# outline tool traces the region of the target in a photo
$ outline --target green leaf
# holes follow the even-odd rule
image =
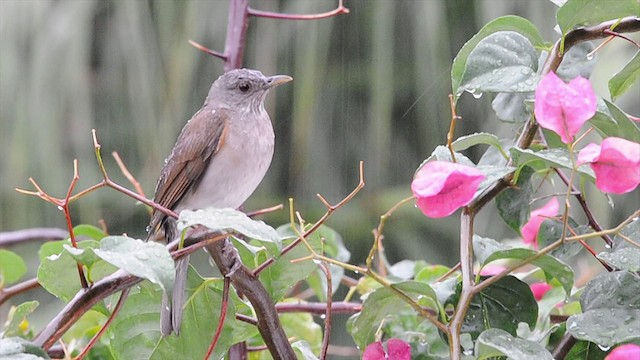
[[[535,170],[542,170],[552,168],[560,168],[571,169],[572,165],[568,150],[557,148],[537,151],[537,152],[530,149],[521,149],[513,146],[510,150],[514,162],[519,166],[527,165],[531,167]],[[595,181],[595,175],[589,166],[580,166],[577,171],[591,181]]]
[[[278,234],[275,229],[261,221],[251,219],[242,212],[234,209],[226,208],[221,209],[217,208],[206,208],[208,209],[194,211],[188,210],[183,210],[179,215],[177,226],[179,231],[195,225],[203,225],[211,230],[225,232],[235,232],[264,243],[265,246],[269,247],[269,251],[273,254],[279,253],[282,246],[281,243],[282,238]]]
[[[110,347],[116,359],[182,359],[188,353],[190,358],[203,359],[219,321],[222,298],[222,280],[203,279],[190,267],[188,272],[186,302],[180,336],[172,335],[163,338],[160,333],[160,310],[162,294],[160,289],[145,281],[133,288],[126,302],[108,330],[110,334]],[[236,320],[234,316],[239,307],[248,308],[231,290],[223,329],[212,356],[216,359],[222,358],[232,344],[245,340],[257,333],[256,328]]]
[[[274,301],[279,301],[296,283],[307,278],[317,267],[313,260],[309,259],[301,262],[291,263],[291,261],[305,257],[311,254],[303,243],[299,243],[295,248],[283,256],[279,257],[276,261],[260,273],[259,278]],[[315,232],[306,238],[307,241],[317,253],[322,253],[323,246],[321,237],[319,233]],[[286,246],[295,240],[291,237],[294,233],[289,224],[279,226],[278,231],[281,236],[288,239],[283,242]]]
[[[443,265],[431,265],[421,269],[415,276],[414,280],[425,283],[430,284],[448,272],[451,269]]]
[[[496,135],[489,133],[476,133],[460,137],[453,142],[452,145],[453,148],[456,152],[465,150],[475,145],[481,144],[485,144],[496,147],[505,158],[508,159],[508,154],[505,152],[499,139]]]
[[[496,206],[501,217],[509,227],[519,234],[523,225],[528,221],[530,212],[530,204],[533,193],[533,189],[531,183],[531,178],[534,173],[533,169],[525,165],[520,172],[516,185],[508,188],[501,192],[496,198]]]
[[[516,170],[516,168],[507,166],[483,165],[479,165],[475,168],[481,171],[485,177],[485,178],[479,185],[475,195],[476,197],[478,196],[500,179],[506,175]]]
[[[496,95],[491,105],[499,120],[506,122],[521,123],[525,122],[531,116],[531,107],[526,105],[528,102],[532,102],[534,98],[534,92],[521,92],[517,93],[513,92],[501,92]]]
[[[567,330],[575,339],[590,341],[595,343],[603,347],[608,347],[640,337],[640,310],[636,309],[610,308],[597,308],[586,311],[582,314],[578,314],[570,316],[567,321]]]
[[[544,40],[534,25],[526,19],[517,16],[507,15],[496,19],[488,23],[462,47],[456,56],[453,62],[451,71],[452,89],[455,90],[459,88],[466,68],[469,55],[476,47],[479,42],[486,37],[498,31],[514,31],[526,36],[533,45],[541,48],[544,44]],[[458,97],[456,96],[456,102]]]
[[[560,239],[562,236],[564,226],[563,222],[556,219],[545,219],[541,225],[536,238],[539,247],[543,248]],[[577,240],[572,242],[565,242],[559,247],[551,251],[550,255],[562,261],[570,260],[570,259],[578,254],[584,248]],[[569,226],[575,231],[577,235],[581,235],[591,231],[590,226],[580,226],[569,216]]]
[[[50,359],[45,351],[36,345],[24,339],[17,337],[10,337],[6,338],[0,338],[0,358],[8,360],[25,360]]]
[[[566,356],[565,360],[605,360],[606,352],[602,351],[597,345],[591,342],[585,341],[580,340],[574,345]]]
[[[27,269],[26,265],[24,261],[20,256],[13,252],[4,249],[0,249],[0,289],[4,286],[9,285],[18,281],[26,273]]]
[[[291,344],[292,348],[296,351],[298,355],[298,359],[309,360],[318,360],[318,358],[311,349],[309,344],[305,341],[303,340],[299,340]]]
[[[39,254],[42,259],[37,274],[38,281],[46,291],[67,302],[81,289],[81,285],[77,268],[77,263],[73,256],[64,248],[64,245],[70,245],[70,241],[66,240],[62,240],[44,244],[40,249]],[[92,240],[84,240],[77,243],[79,249],[94,249],[100,246],[98,241]],[[94,277],[93,280],[99,280]]]
[[[604,251],[598,254],[597,257],[611,265],[613,267],[619,270],[626,270],[636,272],[640,271],[640,249],[636,248],[628,247],[629,248],[624,248],[610,252]]]
[[[412,345],[411,353],[412,359],[419,359],[423,360],[428,359],[449,359],[449,350],[448,346],[440,335],[438,328],[425,318],[417,316],[414,310],[410,308],[406,308],[397,312],[393,317],[387,319],[382,327],[382,339],[397,338]]]
[[[92,225],[85,224],[81,224],[73,227],[74,234],[76,238],[81,237],[86,237],[90,239],[97,240],[99,241],[108,235],[101,229]]]
[[[600,308],[609,308],[640,309],[640,279],[635,275],[626,271],[617,271],[615,272],[606,272],[589,281],[585,287],[580,298],[580,301],[583,311]]]
[[[368,295],[362,306],[362,311],[351,318],[349,322],[350,332],[356,344],[360,349],[364,349],[369,344],[375,341],[375,334],[382,321],[388,321],[396,316],[404,309],[410,308],[408,304],[400,298],[397,293],[388,288],[379,288]],[[435,293],[429,285],[414,281],[407,281],[392,285],[402,291],[423,306],[427,306],[435,310],[439,308]]]
[[[625,65],[626,66],[612,77],[609,82],[609,89],[612,100],[615,100],[624,93],[635,83],[640,79],[640,51],[635,54],[635,56]]]
[[[474,252],[481,265],[481,268],[497,260],[508,259],[525,260],[537,254],[535,250],[523,248],[508,248],[495,240],[474,235],[473,242]],[[548,282],[555,278],[561,283],[567,295],[571,294],[571,290],[573,285],[573,272],[571,268],[559,260],[549,255],[544,255],[532,261],[531,264],[536,266],[543,270]]]
[[[604,137],[610,137],[610,136],[623,138],[629,140],[629,141],[640,142],[640,129],[637,124],[633,121],[614,104],[604,100],[598,105],[598,110],[594,116],[589,121],[590,125],[594,128]]]
[[[147,242],[123,236],[109,236],[101,240],[99,249],[92,250],[96,255],[105,261],[135,276],[146,279],[159,286],[165,291],[170,293],[175,279],[175,270],[174,261],[169,252],[163,245],[155,242]]]
[[[540,77],[536,74],[538,62],[536,50],[526,37],[517,32],[511,31],[499,31],[488,36],[480,41],[468,56],[466,67],[459,87],[455,90],[456,94],[466,91],[477,97],[484,92],[531,92],[535,90]]]
[[[20,304],[11,308],[7,317],[7,324],[4,331],[2,335],[4,337],[18,336],[22,333],[19,329],[20,324],[38,307],[39,303],[38,301],[29,301]]]
[[[608,20],[613,20],[629,16],[637,16],[639,4],[637,0],[569,0],[559,9],[556,16],[559,26],[564,34],[578,25],[595,25]]]
[[[94,310],[89,310],[81,316],[79,320],[64,334],[62,339],[67,343],[67,350],[71,353],[82,350],[90,340],[102,327],[110,314],[109,311],[107,314]],[[101,339],[97,346],[92,347],[92,352],[96,350],[97,347],[106,347],[106,343],[105,339]],[[119,296],[114,297],[119,299]]]
[[[560,78],[566,82],[569,82],[579,76],[589,79],[597,62],[596,56],[590,55],[595,49],[593,42],[587,41],[571,47],[569,51],[564,54],[562,61],[556,73]]]
[[[451,154],[449,148],[442,145],[438,145],[434,150],[430,156],[422,162],[418,168],[418,170],[425,164],[430,161],[436,160],[439,161],[443,161],[452,162]],[[467,157],[460,153],[455,152],[456,162],[460,164],[475,167],[475,164]]]
[[[498,280],[473,297],[463,325],[461,331],[463,333],[469,333],[474,340],[485,330],[492,328],[502,329],[515,336],[519,322],[523,322],[532,327],[536,324],[538,309],[537,303],[528,285],[512,276],[507,276]],[[459,283],[456,293],[447,303],[457,306],[461,290],[461,283]]]
[[[496,356],[508,356],[509,359],[518,360],[529,360],[534,358],[544,360],[554,360],[553,356],[541,345],[535,342],[514,337],[505,331],[500,329],[487,329],[481,333],[476,342],[475,347],[475,357],[480,360]]]

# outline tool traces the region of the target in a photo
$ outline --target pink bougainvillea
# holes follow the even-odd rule
[[[602,191],[607,193],[620,194],[626,193],[634,190],[640,183],[640,144],[616,137],[609,137],[604,139],[600,145],[594,144],[590,144],[581,150],[578,157],[578,164],[583,164],[588,163],[595,173],[596,177],[596,186]]]
[[[640,359],[640,346],[633,344],[626,344],[617,347],[606,356],[605,360],[623,360]]]
[[[534,111],[536,119],[540,126],[553,131],[559,135],[564,143],[570,143],[585,122],[595,115],[596,111],[596,96],[588,80],[581,77],[577,77],[567,84],[562,81],[555,73],[550,72],[541,79],[535,93],[535,106]]]
[[[382,342],[379,341],[369,344],[366,348],[363,354],[363,360],[411,360],[411,348],[409,344],[397,338],[391,338],[386,343],[386,351],[384,348]]]
[[[552,286],[546,283],[542,282],[538,283],[534,283],[530,285],[530,288],[534,296],[537,301],[541,300],[547,292],[553,288]]]
[[[411,185],[413,193],[417,199],[417,205],[427,217],[436,218],[442,218],[450,215],[458,209],[469,204],[472,200],[480,184],[485,177],[480,171],[472,167],[456,163],[441,161],[432,161],[427,163],[418,170]]]
[[[553,198],[541,208],[531,211],[531,215],[529,221],[522,227],[521,232],[524,244],[533,245],[534,248],[538,249],[537,237],[540,227],[545,220],[558,214],[559,208],[559,204],[557,198]]]

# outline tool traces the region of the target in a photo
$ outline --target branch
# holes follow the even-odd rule
[[[21,293],[31,290],[40,286],[38,282],[37,278],[33,278],[17,284],[0,290],[0,306],[10,298]]]
[[[332,312],[332,295],[333,291],[332,286],[332,278],[331,273],[329,267],[325,262],[320,262],[319,266],[321,270],[324,274],[326,278],[327,282],[327,303],[324,321],[324,331],[322,344],[320,356],[320,359],[323,360],[326,358],[331,334]]]
[[[247,267],[243,265],[237,251],[228,239],[212,243],[206,247],[210,255],[223,275],[229,278],[236,289],[245,295],[252,305],[256,313],[257,319],[257,327],[266,345],[274,359],[295,359],[296,356],[282,327],[276,310],[267,291],[257,277]]]
[[[69,233],[66,230],[58,228],[31,228],[21,230],[0,232],[0,247],[7,247],[22,242],[37,240],[58,240],[67,238]]]

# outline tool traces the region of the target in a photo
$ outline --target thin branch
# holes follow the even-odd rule
[[[275,305],[276,309],[279,313],[290,313],[303,312],[318,315],[322,315],[326,313],[327,309],[327,303],[301,303],[287,302],[285,303],[279,303]],[[331,312],[334,314],[351,314],[359,312],[362,310],[362,303],[346,302],[331,302]]]
[[[194,41],[189,39],[188,41],[191,45],[204,52],[215,57],[219,58],[223,60],[227,60],[227,57],[223,54],[219,52],[210,49]]]
[[[204,360],[209,359],[218,341],[221,334],[228,309],[229,291],[231,281],[228,277],[224,277],[223,290],[221,308],[219,319],[214,335],[212,342],[210,344],[205,356],[204,355]]]
[[[257,210],[251,212],[247,212],[246,215],[251,218],[269,213],[278,211],[283,209],[284,208],[283,204],[279,204],[274,206]]]
[[[475,215],[469,208],[465,208],[462,213],[461,218],[460,243],[460,260],[462,276],[462,288],[460,298],[448,328],[448,334],[450,353],[453,359],[460,359],[461,343],[460,332],[469,306],[473,297],[474,278],[473,275],[473,226]]]
[[[327,299],[325,316],[324,321],[324,331],[322,345],[320,355],[320,359],[323,360],[326,358],[331,334],[332,312],[332,295],[333,291],[332,282],[332,278],[331,273],[329,267],[326,263],[322,262],[318,264],[327,279],[327,292],[326,297]]]
[[[591,228],[592,228],[596,231],[602,231],[602,228],[599,224],[588,206],[584,197],[572,184],[571,187],[571,191],[573,192],[574,196],[580,205],[586,217]],[[556,168],[555,171],[561,180],[568,186],[570,182],[566,177],[562,171]],[[608,246],[612,246],[613,242],[611,238],[607,234],[603,234],[602,238]]]
[[[68,233],[66,230],[58,228],[31,228],[21,230],[0,232],[0,247],[7,247],[18,243],[36,240],[43,240],[43,241],[64,239],[68,237]]]
[[[143,189],[140,183],[130,172],[116,151],[115,150],[112,154],[121,172],[134,187],[137,193],[145,198],[146,196]]]
[[[0,290],[0,306],[9,299],[14,296],[33,289],[40,287],[40,285],[37,278],[33,278],[17,284]]]
[[[455,105],[455,99],[453,95],[449,93],[450,109],[451,113],[450,128],[447,134],[447,148],[449,149],[452,160],[452,162],[456,162],[455,152],[452,146],[455,131],[457,120],[461,120],[461,117],[457,115]]]
[[[343,14],[348,14],[350,10],[343,5],[343,0],[339,0],[338,7],[335,9],[327,12],[314,14],[290,14],[280,13],[265,11],[254,9],[250,7],[248,9],[248,14],[251,16],[259,17],[276,19],[295,20],[314,20],[327,18]]]
[[[329,204],[323,196],[319,194],[316,194],[320,200],[327,208],[327,209],[324,215],[300,237],[284,248],[281,253],[281,257],[290,251],[302,241],[301,239],[307,237],[318,229],[332,214],[335,210],[343,206],[355,197],[365,185],[364,176],[364,162],[360,160],[359,167],[359,183],[352,191],[352,192],[342,199],[338,204],[334,205]],[[257,275],[266,268],[275,262],[275,258],[269,258],[264,262],[253,270],[254,275]]]
[[[124,304],[125,300],[127,299],[130,288],[125,288],[127,289],[122,290],[121,294],[115,307],[108,318],[104,325],[100,329],[93,337],[87,345],[78,356],[76,356],[74,360],[80,360],[84,358],[95,344],[101,337],[112,322],[117,314],[121,309]]]

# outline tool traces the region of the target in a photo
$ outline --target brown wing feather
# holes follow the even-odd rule
[[[215,110],[204,108],[195,114],[182,130],[171,153],[162,170],[161,175],[156,186],[154,201],[166,208],[174,209],[178,203],[201,179],[210,160],[220,148],[228,127],[228,111],[224,109]],[[167,235],[172,236],[172,224],[165,225],[167,219],[166,215],[156,210],[153,214],[149,227],[149,238],[156,237],[162,226]]]

